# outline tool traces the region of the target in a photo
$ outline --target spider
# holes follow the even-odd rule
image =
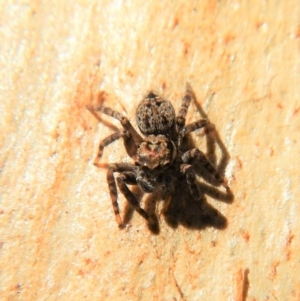
[[[135,196],[128,187],[128,185],[138,185],[146,193],[160,192],[164,195],[170,194],[174,191],[177,181],[185,180],[189,188],[192,197],[199,202],[201,209],[205,210],[202,194],[197,185],[197,171],[196,164],[200,165],[214,180],[218,186],[223,185],[228,190],[227,180],[212,165],[203,152],[196,148],[189,149],[186,137],[192,132],[199,129],[207,130],[214,128],[207,119],[201,119],[185,126],[187,112],[191,101],[194,97],[190,85],[186,83],[186,92],[182,100],[181,106],[177,116],[171,103],[152,91],[148,93],[138,106],[136,112],[136,118],[138,127],[143,136],[138,133],[132,125],[128,118],[110,108],[101,105],[97,106],[88,105],[87,109],[93,112],[101,112],[118,120],[124,128],[115,132],[100,142],[98,153],[93,165],[100,166],[99,161],[103,153],[104,148],[118,139],[123,138],[125,150],[134,163],[114,163],[108,164],[107,179],[109,191],[116,220],[120,228],[124,227],[117,200],[118,196],[117,186],[126,199],[131,205],[145,220],[149,221],[149,214],[143,209]],[[115,180],[115,173],[119,174]]]

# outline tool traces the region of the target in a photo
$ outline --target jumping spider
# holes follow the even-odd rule
[[[113,163],[108,165],[107,176],[107,180],[113,207],[117,222],[120,228],[125,227],[121,218],[117,200],[118,194],[114,173],[119,173],[116,179],[119,188],[126,199],[143,218],[149,221],[149,215],[145,210],[141,208],[139,202],[130,189],[129,191],[128,185],[138,185],[145,193],[151,193],[159,191],[163,194],[170,194],[174,191],[177,181],[185,179],[190,191],[191,195],[199,204],[204,211],[202,194],[197,185],[196,175],[199,174],[195,165],[196,163],[202,167],[215,181],[218,185],[222,185],[228,190],[227,180],[220,174],[208,160],[203,152],[196,148],[189,149],[186,136],[197,129],[206,129],[213,128],[207,119],[201,119],[185,126],[186,116],[190,103],[193,98],[193,94],[190,85],[186,84],[186,90],[177,118],[172,104],[168,101],[163,99],[152,91],[148,93],[138,106],[136,113],[136,118],[139,129],[144,136],[143,138],[133,127],[127,117],[124,116],[108,107],[102,106],[86,106],[92,112],[101,112],[120,121],[123,129],[115,132],[100,142],[98,153],[94,163],[97,166],[105,147],[120,138],[123,138],[125,148],[129,157],[133,158],[133,163]]]

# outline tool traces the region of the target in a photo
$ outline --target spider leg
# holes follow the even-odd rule
[[[204,204],[204,200],[203,195],[199,192],[199,188],[197,184],[196,174],[192,165],[188,164],[182,164],[180,167],[182,173],[185,174],[187,183],[189,187],[189,189],[193,198],[201,204],[201,208],[204,212],[205,209]]]
[[[146,175],[144,171],[140,170],[137,174],[137,175],[136,179],[138,184],[143,191],[147,193],[152,193],[154,191],[155,187],[154,188],[153,183],[150,182]]]
[[[113,142],[121,138],[127,139],[130,138],[129,134],[127,131],[123,130],[120,130],[110,135],[101,141],[99,145],[98,150],[97,156],[94,161],[94,165],[98,166],[97,165],[101,157],[102,157],[103,151],[104,148]]]
[[[143,140],[143,139],[134,128],[130,122],[127,117],[124,116],[116,111],[112,110],[111,108],[100,105],[95,107],[90,105],[89,104],[86,108],[92,112],[101,112],[116,119],[120,121],[121,124],[125,131],[127,131],[130,138],[128,143],[125,146],[129,156],[132,157],[136,154],[137,145],[139,145]]]
[[[203,166],[214,178],[217,182],[218,184],[223,186],[228,190],[229,188],[227,183],[227,179],[221,175],[209,161],[206,157],[205,154],[198,149],[194,148],[184,153],[182,157],[183,162],[187,164],[191,164],[195,160]]]
[[[123,222],[121,218],[120,213],[119,206],[117,200],[118,196],[115,178],[114,176],[114,172],[127,173],[132,172],[130,173],[134,173],[135,167],[135,166],[130,164],[124,163],[116,163],[114,164],[110,164],[107,171],[107,181],[111,198],[112,203],[114,212],[115,214],[116,220],[120,228],[124,227],[123,226]],[[132,181],[132,177],[128,176],[129,182]]]
[[[178,131],[180,131],[185,125],[186,117],[187,113],[190,103],[193,98],[193,94],[190,86],[187,82],[186,87],[186,91],[185,95],[182,100],[181,106],[178,114],[176,118],[176,123]]]
[[[205,128],[209,126],[212,127],[208,119],[200,119],[182,128],[180,132],[180,135],[183,137],[189,134],[190,133],[202,128]]]
[[[182,139],[190,133],[202,128],[206,128],[205,129],[206,134],[209,130],[213,128],[208,119],[201,119],[199,120],[194,122],[186,126],[184,126],[180,129],[179,134],[178,141],[179,149],[182,143]]]
[[[126,184],[136,184],[136,180],[134,178],[135,174],[134,176],[132,173],[120,173],[120,174],[117,178],[117,180],[118,186],[121,191],[125,197],[126,199],[134,208],[144,219],[148,220],[149,218],[148,214],[141,208],[139,203],[135,196],[134,195],[127,186]]]

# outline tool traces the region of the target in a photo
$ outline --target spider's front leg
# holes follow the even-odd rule
[[[191,164],[196,161],[202,165],[207,171],[208,173],[212,175],[218,184],[224,186],[228,191],[229,189],[227,179],[220,174],[210,162],[206,157],[205,154],[195,147],[194,149],[190,150],[183,154],[182,158],[183,162],[187,164]]]
[[[139,170],[139,171],[136,178],[137,183],[143,191],[147,193],[151,193],[153,192],[155,188],[153,184],[148,178],[146,174],[143,170]]]
[[[136,174],[134,173],[125,172],[120,174],[121,175],[117,177],[117,180],[118,186],[121,191],[125,197],[126,199],[133,207],[144,219],[148,220],[149,218],[148,214],[141,208],[139,202],[131,191],[127,186],[126,184],[133,185],[137,185],[136,178]]]
[[[189,189],[194,200],[199,201],[201,208],[203,211],[205,210],[204,203],[203,195],[200,191],[199,193],[199,188],[197,184],[196,174],[192,165],[188,164],[182,164],[180,167],[181,172],[184,174],[185,174],[187,183],[189,187]]]
[[[116,163],[114,164],[110,164],[108,168],[107,175],[107,180],[109,188],[112,203],[117,222],[120,228],[124,227],[124,225],[120,215],[119,204],[118,206],[117,197],[118,197],[116,183],[114,175],[114,172],[118,172],[121,174],[117,178],[119,188],[127,200],[135,209],[142,216],[147,220],[148,216],[146,212],[140,207],[139,203],[136,198],[133,194],[128,188],[126,184],[133,185],[137,185],[136,178],[135,166],[130,164],[124,163]]]

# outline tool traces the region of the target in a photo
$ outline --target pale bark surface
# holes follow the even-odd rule
[[[275,1],[109,1],[1,1],[0,6],[0,123],[1,127],[0,142],[0,300],[257,300],[300,300],[300,201],[300,151],[299,142],[300,120],[300,4],[298,0]],[[128,230],[119,230],[114,217],[107,186],[105,170],[95,168],[92,163],[100,141],[114,130],[101,123],[84,108],[88,103],[96,103],[99,91],[105,92],[105,103],[126,115],[135,123],[134,114],[137,104],[148,90],[154,89],[170,100],[178,112],[186,81],[191,83],[200,104],[216,128],[231,157],[225,172],[235,197],[231,204],[207,196],[208,203],[218,211],[227,227],[210,226],[202,228],[197,224],[188,225],[181,221],[175,230],[167,224],[158,207],[160,234],[153,235],[142,218],[134,212]],[[105,150],[103,162],[129,161],[120,140]],[[190,122],[201,117],[197,106],[192,103],[188,116]],[[196,145],[205,151],[206,141],[196,133],[193,137]],[[110,125],[121,127],[114,119],[102,117]],[[122,212],[127,205],[121,195],[119,201]]]

